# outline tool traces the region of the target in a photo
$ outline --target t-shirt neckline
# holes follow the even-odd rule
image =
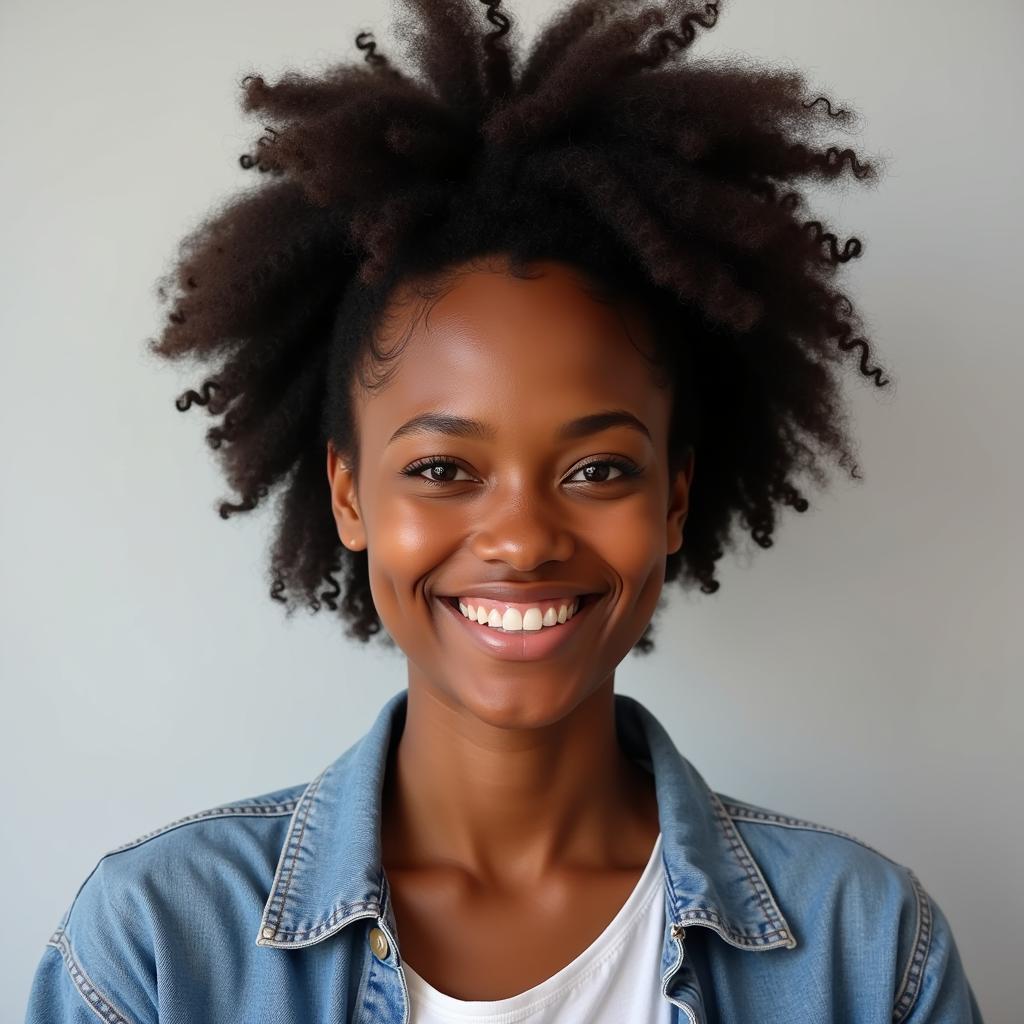
[[[659,883],[663,877],[661,859],[662,836],[659,832],[645,868],[629,896],[599,936],[575,958],[550,977],[522,992],[497,1000],[461,1000],[440,991],[429,984],[407,964],[403,966],[411,996],[424,1008],[443,1020],[465,1024],[475,1021],[488,1024],[512,1024],[536,1012],[547,1002],[564,994],[565,990],[580,984],[608,958],[615,955],[629,936],[654,897],[663,888]]]

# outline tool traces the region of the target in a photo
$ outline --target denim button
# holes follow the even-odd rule
[[[262,938],[269,939],[274,937],[275,933],[274,929],[270,927],[264,927],[262,930]]]
[[[374,927],[369,933],[369,942],[372,952],[378,959],[383,960],[388,956],[389,946],[385,933],[380,928]]]

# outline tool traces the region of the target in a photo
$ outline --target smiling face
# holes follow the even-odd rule
[[[416,302],[393,301],[377,339],[382,349],[401,346],[385,388],[356,396],[361,465],[357,482],[329,445],[327,466],[339,535],[350,547],[367,549],[371,593],[381,622],[409,659],[409,687],[426,686],[437,699],[495,725],[529,729],[558,720],[603,685],[612,686],[614,671],[647,627],[662,591],[666,558],[681,547],[694,459],[669,480],[668,439],[672,394],[658,385],[645,353],[653,352],[648,322],[639,310],[609,306],[588,294],[578,273],[564,264],[546,261],[532,266],[542,276],[524,281],[501,269],[465,270],[423,317]],[[510,601],[521,611],[535,603],[542,614],[559,595],[590,594],[570,621],[511,634],[466,619],[449,598],[502,614]],[[499,601],[495,585],[521,589]]]

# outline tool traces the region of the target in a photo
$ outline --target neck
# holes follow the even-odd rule
[[[493,727],[444,701],[426,685],[410,683],[404,728],[388,762],[383,799],[382,849],[385,866],[424,867],[442,863],[462,869],[481,880],[512,887],[529,885],[562,865],[598,870],[644,862],[649,854],[657,828],[657,806],[652,777],[629,758],[620,747],[616,731],[612,678],[563,717],[550,725],[522,730]]]

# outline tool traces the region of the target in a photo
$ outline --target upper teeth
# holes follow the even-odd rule
[[[579,598],[567,599],[559,604],[526,607],[522,610],[515,607],[506,607],[504,611],[493,605],[489,606],[467,598],[459,598],[459,607],[464,616],[481,624],[506,630],[518,631],[539,630],[545,626],[553,626],[566,622],[578,610]]]

